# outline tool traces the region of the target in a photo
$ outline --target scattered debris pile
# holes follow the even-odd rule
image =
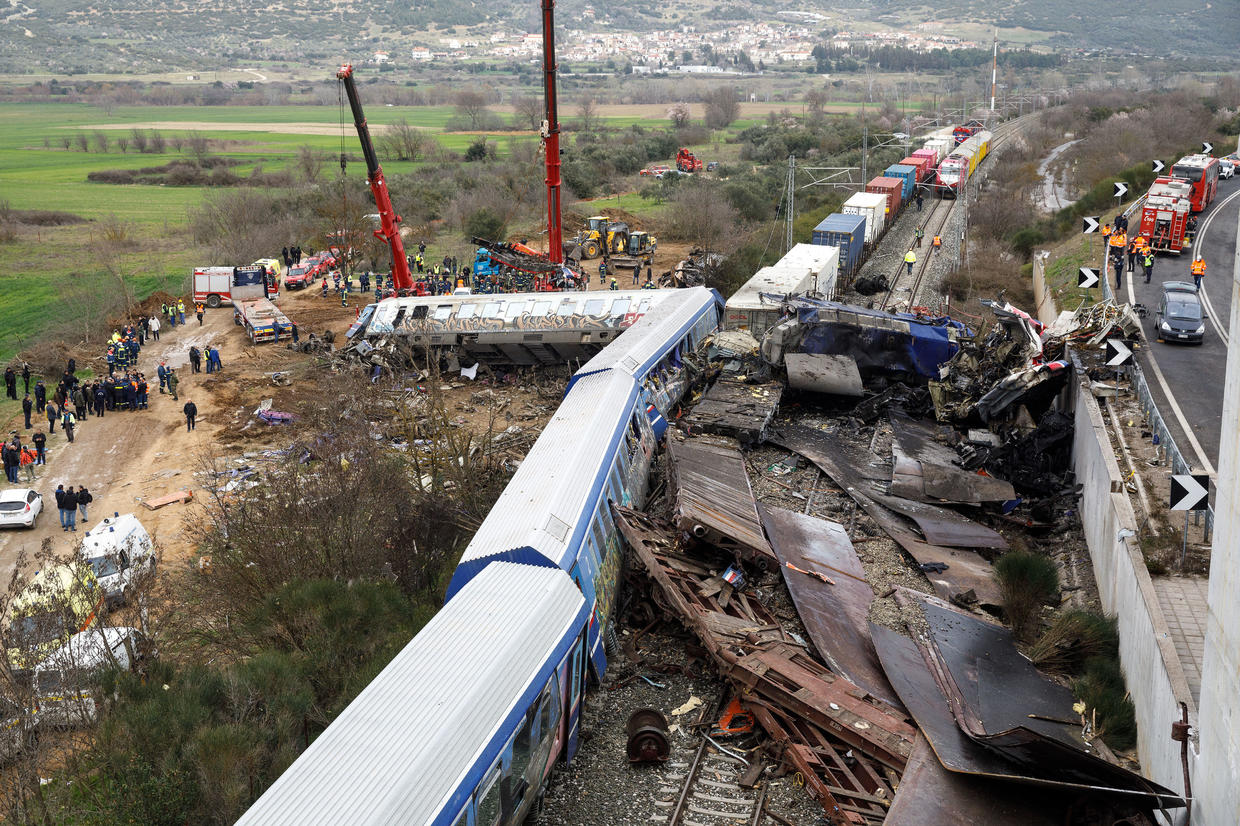
[[[712,282],[716,278],[725,257],[718,253],[709,253],[695,246],[688,254],[686,258],[679,261],[673,270],[664,272],[659,276],[658,285],[665,288],[673,288],[702,286]]]

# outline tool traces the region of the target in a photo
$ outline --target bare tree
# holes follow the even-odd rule
[[[724,86],[713,89],[703,96],[706,110],[705,121],[707,126],[714,129],[720,129],[725,128],[737,119],[740,107],[736,87]]]
[[[97,129],[94,133],[94,139],[96,147],[96,151],[100,153],[107,153],[109,149],[109,140],[106,132]]]
[[[678,129],[683,128],[689,124],[691,116],[689,104],[682,102],[677,102],[668,107],[665,114],[672,123],[673,127]]]
[[[148,151],[148,136],[143,130],[136,128],[131,130],[132,143],[136,151],[140,153],[144,153]]]
[[[251,187],[209,193],[199,206],[190,210],[190,227],[195,240],[208,250],[209,263],[234,264],[239,261],[251,261],[269,254],[271,250],[278,249],[292,237],[299,237],[301,228],[281,209],[283,199],[267,191]]]
[[[186,140],[186,145],[190,153],[200,165],[206,158],[209,154],[209,141],[202,133],[195,131],[190,133]]]
[[[324,165],[324,155],[308,145],[301,145],[295,163],[295,167],[299,176],[305,183],[312,184],[318,182],[322,174]]]
[[[122,154],[127,153],[129,145],[129,140],[128,136],[121,134],[116,139],[116,145]]]
[[[489,113],[486,96],[480,91],[471,89],[458,92],[453,99],[456,110],[456,114],[464,118],[470,130],[478,130],[485,121]]]
[[[741,221],[736,209],[714,187],[696,183],[681,186],[670,202],[668,227],[670,235],[693,244],[708,252],[729,252],[737,239],[737,228]]]
[[[597,128],[599,119],[597,104],[593,96],[588,94],[580,99],[577,104],[577,113],[580,119],[580,127],[583,132],[592,132]]]
[[[423,130],[412,125],[402,117],[390,125],[381,136],[379,142],[379,150],[391,159],[416,162],[424,155],[428,139]]]
[[[518,120],[528,125],[529,129],[536,131],[540,129],[545,115],[545,109],[543,101],[538,97],[530,95],[523,95],[515,98],[512,104]]]
[[[79,132],[74,135],[78,147],[80,151],[85,152],[89,151],[89,137],[87,133],[83,132]]]

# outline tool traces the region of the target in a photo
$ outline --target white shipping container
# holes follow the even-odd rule
[[[936,165],[942,161],[954,146],[954,141],[950,139],[932,139],[926,143],[924,148],[935,151],[936,155]]]
[[[885,228],[888,199],[885,194],[877,193],[857,192],[847,200],[842,208],[842,213],[860,215],[866,217],[865,242],[871,244],[876,243]]]
[[[809,244],[796,244],[780,261],[775,267],[790,269],[800,268],[809,270],[814,276],[814,284],[808,289],[815,290],[828,299],[833,298],[839,266],[839,248],[834,246]]]
[[[784,269],[776,266],[762,268],[726,301],[724,327],[729,330],[747,330],[759,340],[767,329],[780,320],[780,305],[776,302],[764,301],[761,297],[762,293],[783,295],[808,292],[814,288],[814,274],[807,268]]]

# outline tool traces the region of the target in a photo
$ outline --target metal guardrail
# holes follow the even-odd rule
[[[1170,467],[1173,474],[1191,474],[1196,467],[1186,460],[1159,410],[1143,371],[1137,361],[1133,360],[1128,366],[1131,386],[1152,431],[1161,460]],[[1116,292],[1111,286],[1108,250],[1103,246],[1102,285],[1104,297],[1110,300],[1117,300]],[[1214,507],[1210,504],[1205,512],[1204,542],[1209,543],[1214,528]],[[1127,216],[1140,209],[1146,199],[1143,195],[1122,214]],[[1202,511],[1193,511],[1193,525],[1201,525]]]

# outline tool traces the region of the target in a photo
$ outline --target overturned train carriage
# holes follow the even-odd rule
[[[572,759],[577,747],[582,694],[590,673],[601,675],[607,664],[606,646],[620,577],[620,541],[609,503],[642,505],[659,424],[683,393],[696,353],[718,325],[723,302],[711,289],[674,290],[574,375],[563,402],[467,548],[449,586],[446,606],[244,815],[240,824],[414,824],[448,826],[521,822],[538,803],[555,763]],[[557,295],[553,298],[593,299],[593,294]]]

